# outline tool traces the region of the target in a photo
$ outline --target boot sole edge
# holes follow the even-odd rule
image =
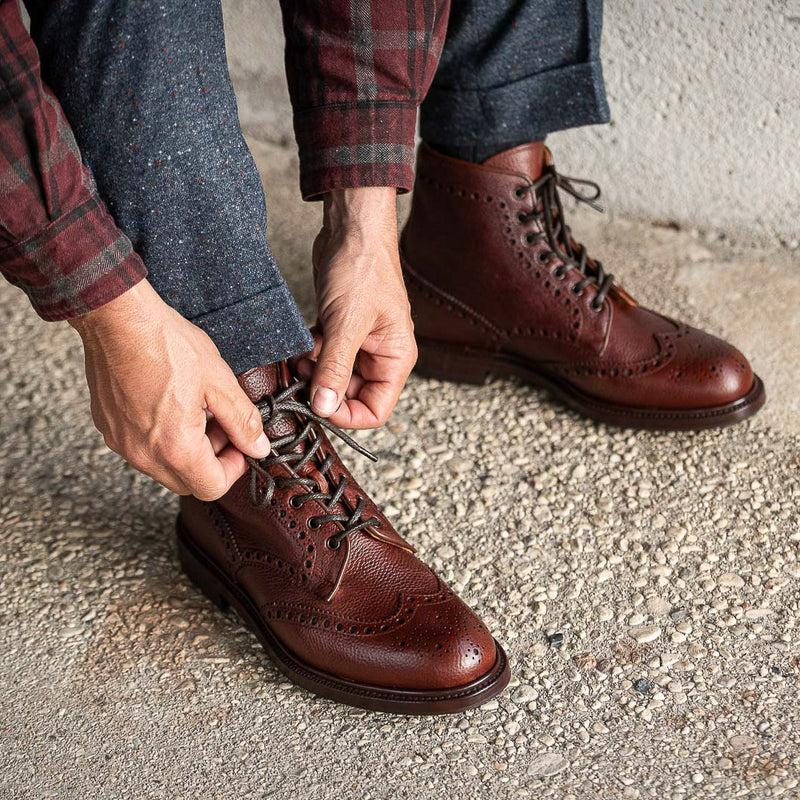
[[[432,715],[456,713],[478,706],[499,694],[507,685],[510,679],[510,670],[507,657],[501,645],[495,641],[497,657],[492,669],[479,679],[467,685],[450,689],[426,691],[395,689],[354,682],[319,670],[307,664],[286,648],[261,618],[255,606],[245,592],[239,587],[192,541],[179,516],[176,522],[179,561],[182,568],[192,582],[220,609],[233,608],[259,640],[270,658],[284,675],[297,684],[316,694],[343,704],[374,711],[408,715]]]
[[[538,368],[523,358],[507,354],[489,352],[467,347],[440,343],[417,337],[419,356],[414,372],[423,377],[478,385],[482,385],[493,376],[504,378],[518,378],[526,383],[545,390],[571,409],[599,422],[617,427],[665,431],[684,430],[698,430],[727,426],[749,419],[764,405],[766,398],[764,384],[756,374],[753,384],[747,394],[736,400],[722,405],[703,408],[673,409],[629,406],[607,402],[585,393],[568,383]]]

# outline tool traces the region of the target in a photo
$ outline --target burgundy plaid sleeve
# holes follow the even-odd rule
[[[299,149],[302,193],[307,200],[333,189],[369,186],[394,186],[407,192],[413,184],[413,159],[417,109],[426,94],[434,74],[445,38],[449,0],[281,0],[286,38],[286,67],[294,114],[294,127]]]
[[[120,231],[97,194],[92,177],[83,164],[78,147],[58,102],[41,81],[38,53],[21,20],[16,0],[0,0],[0,273],[27,293],[34,307],[45,320],[59,320],[83,314],[117,297],[144,277],[147,271],[128,238]]]

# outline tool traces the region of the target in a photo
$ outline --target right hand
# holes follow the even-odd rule
[[[82,336],[93,420],[108,446],[135,467],[174,492],[208,501],[221,497],[248,468],[243,453],[261,459],[271,451],[258,409],[252,404],[209,337],[163,302],[145,279],[113,301],[69,322]]]

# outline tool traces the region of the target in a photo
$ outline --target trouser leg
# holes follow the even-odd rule
[[[609,117],[599,52],[602,23],[602,0],[452,0],[446,40],[433,84],[421,108],[421,136],[430,145],[457,157],[478,161],[523,142],[542,141],[548,133],[578,126],[607,122]]]
[[[111,212],[145,261],[151,283],[166,302],[208,333],[236,373],[309,350],[313,342],[266,242],[266,207],[260,179],[241,132],[234,94],[227,68],[220,0],[170,0],[166,3],[142,3],[137,0],[25,0],[32,18],[32,35],[40,50],[43,76],[64,107],[86,161]]]

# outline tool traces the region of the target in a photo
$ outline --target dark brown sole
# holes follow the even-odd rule
[[[492,670],[480,679],[470,684],[446,690],[418,691],[394,689],[353,682],[319,670],[306,664],[285,647],[262,619],[252,601],[186,534],[179,516],[177,523],[178,554],[182,568],[193,583],[223,611],[232,606],[259,639],[267,653],[282,673],[292,681],[316,694],[343,704],[376,711],[407,715],[431,715],[456,713],[478,706],[499,694],[509,682],[510,672],[507,657],[501,646],[496,642],[497,658]]]
[[[529,384],[545,389],[570,408],[596,421],[619,427],[655,430],[698,430],[735,424],[752,416],[763,406],[766,399],[764,386],[758,375],[746,396],[722,406],[694,409],[669,409],[645,408],[613,404],[584,393],[567,382],[541,371],[522,358],[470,348],[446,345],[417,338],[419,357],[414,371],[425,377],[482,385],[492,376],[518,378]]]

